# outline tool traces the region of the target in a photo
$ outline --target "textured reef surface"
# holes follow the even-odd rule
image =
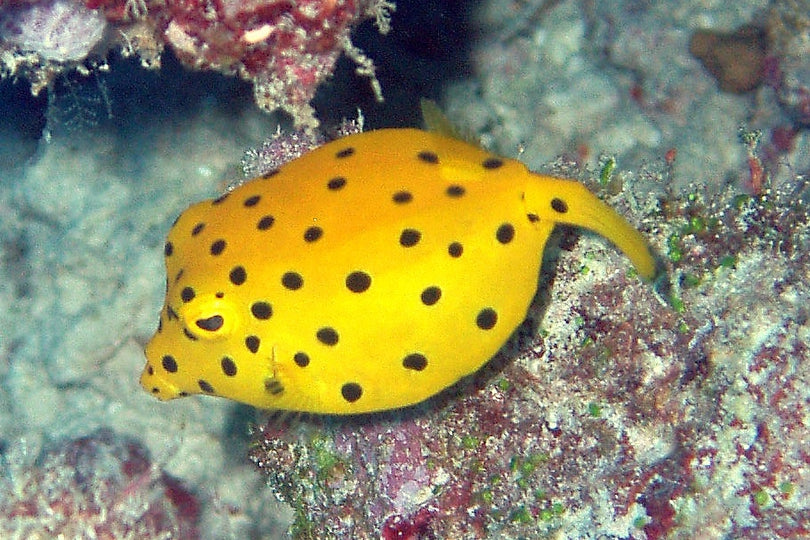
[[[810,536],[810,316],[810,187],[810,4],[805,0],[602,2],[574,0],[481,0],[461,10],[453,0],[396,6],[370,1],[227,2],[0,0],[1,117],[0,128],[0,456],[0,534],[4,537],[285,538],[371,538],[794,538]],[[355,111],[359,97],[372,95],[366,79],[323,83],[343,51],[350,71],[379,78],[387,106],[409,112],[423,96],[436,98],[453,122],[477,134],[488,148],[545,172],[579,178],[642,231],[661,258],[668,275],[653,286],[640,281],[613,246],[583,231],[562,228],[552,237],[530,317],[504,349],[480,372],[414,409],[351,418],[267,415],[223,400],[191,398],[159,404],[137,386],[145,342],[153,332],[164,291],[163,244],[172,220],[191,203],[224,192],[246,175],[257,175],[334,135],[325,121],[317,134],[312,112]],[[283,108],[303,130],[275,133],[280,123],[254,104],[266,109]],[[378,69],[348,39],[364,18],[370,31],[353,35]],[[363,112],[372,128],[381,125],[376,104]],[[418,117],[385,112],[386,116],[415,126]],[[211,72],[248,80],[243,87]]]
[[[100,430],[89,435],[64,442],[60,447],[45,450],[35,466],[19,467],[23,460],[17,454],[34,451],[30,444],[20,442],[6,451],[7,461],[0,487],[0,508],[4,517],[0,522],[0,532],[7,538],[41,538],[45,534],[63,538],[134,538],[153,539],[198,537],[199,501],[180,482],[162,472],[151,461],[147,450],[135,440],[116,437],[112,431]]]
[[[545,278],[552,286],[524,328],[488,368],[425,405],[403,413],[355,419],[301,419],[291,423],[274,417],[257,426],[251,455],[281,498],[295,508],[297,537],[446,538],[528,537],[540,534],[576,539],[596,532],[620,538],[692,537],[700,532],[713,537],[797,537],[810,533],[808,456],[803,443],[808,438],[808,319],[806,282],[809,262],[808,204],[795,202],[804,183],[758,197],[723,195],[708,203],[700,193],[660,203],[642,220],[668,262],[671,283],[655,292],[623,268],[619,260],[596,239],[563,235],[558,263]]]
[[[374,64],[350,40],[350,30],[366,18],[373,18],[383,34],[389,30],[389,13],[395,6],[383,0],[306,0],[293,2],[272,0],[232,1],[82,0],[25,0],[0,2],[0,63],[6,75],[28,77],[32,82],[32,91],[37,94],[65,70],[91,71],[104,68],[106,52],[118,48],[126,55],[136,55],[145,67],[159,68],[161,52],[168,47],[186,66],[238,76],[253,83],[257,106],[269,111],[282,108],[292,115],[299,125],[313,127],[317,124],[310,103],[317,87],[332,72],[339,55],[346,54],[358,64],[358,72],[369,77],[377,96],[381,99],[379,84],[374,76]]]
[[[808,82],[795,56],[809,28],[793,3],[749,4],[743,21],[721,10],[670,10],[668,3],[631,13],[606,4],[584,5],[572,2],[513,2],[514,21],[496,24],[504,6],[495,2],[478,14],[496,34],[473,51],[479,77],[448,87],[447,106],[506,153],[519,149],[542,170],[582,179],[641,227],[666,264],[668,276],[653,288],[628,273],[622,259],[593,237],[561,230],[556,257],[544,268],[539,296],[526,324],[488,368],[425,404],[405,412],[355,419],[305,418],[290,422],[273,416],[257,425],[251,458],[267,474],[274,491],[295,509],[294,533],[297,537],[420,538],[516,538],[542,536],[565,538],[777,537],[790,538],[809,534],[808,421],[808,241],[807,136],[799,98],[785,101],[786,85],[795,89]],[[705,29],[711,16],[721,20],[714,33]],[[753,20],[758,30],[735,31]]]

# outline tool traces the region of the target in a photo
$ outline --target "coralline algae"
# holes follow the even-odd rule
[[[100,13],[72,0],[49,0],[35,3],[22,3],[3,8],[0,12],[0,41],[17,46],[23,52],[35,52],[46,60],[57,62],[71,62],[83,60],[102,40],[107,23]]]
[[[342,419],[267,420],[256,427],[251,458],[265,472],[274,491],[295,509],[295,538],[512,538],[557,535],[562,538],[609,537],[659,539],[711,531],[717,536],[795,537],[808,534],[809,479],[803,443],[810,434],[810,423],[802,413],[810,377],[808,312],[808,208],[790,195],[804,182],[800,176],[786,189],[757,197],[734,198],[728,192],[709,201],[700,192],[647,207],[657,209],[643,217],[670,269],[671,282],[656,293],[624,274],[603,247],[585,237],[576,240],[564,235],[550,300],[542,303],[509,347],[486,370],[420,407],[395,414]],[[538,338],[532,338],[534,321],[542,320]]]
[[[318,124],[310,103],[320,83],[331,74],[339,56],[345,54],[357,64],[357,73],[368,78],[377,99],[383,99],[373,62],[350,42],[351,30],[366,19],[373,18],[382,34],[389,30],[389,16],[395,5],[385,0],[339,0],[328,2],[317,0],[257,0],[249,2],[166,1],[152,2],[145,0],[35,0],[21,3],[0,3],[0,76],[26,76],[31,82],[34,95],[51,85],[56,77],[69,69],[85,73],[107,68],[106,57],[111,50],[119,49],[125,56],[138,55],[144,67],[159,68],[162,51],[168,46],[186,66],[237,76],[254,84],[255,104],[268,111],[285,109],[300,127],[312,128]]]
[[[179,481],[162,472],[152,462],[146,449],[134,440],[118,437],[110,430],[100,430],[90,435],[63,442],[42,453],[34,464],[28,449],[22,441],[4,451],[0,487],[0,533],[6,538],[89,538],[190,539],[199,537],[197,522],[199,515],[199,501]]]

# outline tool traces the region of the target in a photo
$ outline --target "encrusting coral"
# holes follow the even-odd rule
[[[25,2],[0,2],[0,59],[3,76],[23,76],[31,80],[32,92],[36,95],[67,69],[76,69],[83,73],[105,68],[105,58],[110,49],[120,49],[124,55],[138,55],[145,67],[159,68],[161,52],[168,47],[186,66],[238,76],[253,83],[256,103],[268,112],[280,108],[290,113],[299,127],[313,128],[317,124],[310,103],[319,84],[331,74],[339,55],[345,54],[356,62],[358,73],[368,77],[377,98],[381,99],[382,93],[374,74],[374,63],[350,42],[350,31],[362,21],[372,17],[383,34],[389,30],[389,14],[395,6],[386,0],[301,0],[294,2],[267,0],[211,2],[206,0],[188,2],[176,0],[34,0]]]

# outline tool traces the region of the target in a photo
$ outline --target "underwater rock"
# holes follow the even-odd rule
[[[744,26],[730,33],[726,33],[709,30],[698,30],[692,36],[689,47],[690,53],[701,62],[717,81],[721,90],[733,93],[745,93],[758,87],[763,82],[763,68],[769,45],[766,30],[753,26]]]

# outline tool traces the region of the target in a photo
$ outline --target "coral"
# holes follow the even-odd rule
[[[327,138],[319,131],[297,130],[289,133],[283,132],[279,129],[275,134],[263,142],[260,147],[248,149],[245,153],[242,160],[242,168],[245,178],[249,179],[260,176],[273,170],[315,148],[327,142]],[[361,114],[357,120],[344,120],[335,131],[335,136],[340,137],[362,132],[364,120]]]
[[[44,59],[59,62],[82,60],[100,42],[106,25],[103,18],[100,14],[81,5],[74,5],[66,0],[50,0],[42,3],[15,5],[3,11],[0,20],[0,38],[4,41],[15,45],[24,50],[36,50]]]
[[[102,430],[93,434],[65,442],[40,456],[34,465],[26,460],[27,449],[23,445],[6,450],[3,461],[4,469],[0,486],[0,535],[6,538],[136,538],[140,539],[195,538],[199,536],[196,524],[199,512],[199,501],[176,480],[162,472],[151,461],[145,448],[135,441],[117,438],[110,430]]]
[[[257,105],[268,111],[282,108],[291,114],[299,127],[313,128],[317,124],[310,103],[318,86],[332,71],[338,57],[344,53],[358,64],[358,73],[369,77],[377,98],[382,99],[372,61],[351,43],[349,35],[352,28],[367,18],[374,18],[381,32],[389,31],[388,14],[395,6],[385,0],[304,0],[297,2],[267,0],[212,2],[208,1],[96,0],[39,0],[26,3],[6,5],[0,3],[0,49],[5,50],[2,60],[6,75],[22,74],[32,79],[32,92],[38,93],[66,68],[77,68],[85,72],[102,63],[107,51],[120,46],[125,55],[138,54],[146,67],[159,67],[161,51],[167,46],[188,66],[238,76],[253,83]],[[102,33],[110,38],[102,41]]]
[[[696,193],[649,202],[642,220],[666,259],[671,281],[658,283],[657,292],[619,268],[607,247],[586,236],[561,235],[562,252],[553,274],[544,275],[545,282],[554,281],[547,298],[541,298],[512,342],[482,371],[419,407],[393,413],[350,418],[306,417],[294,420],[272,417],[256,426],[251,456],[279,497],[295,508],[295,538],[400,538],[585,537],[660,538],[705,536],[791,538],[808,535],[810,470],[804,445],[810,430],[803,408],[809,398],[810,365],[807,280],[810,209],[801,201],[804,179],[796,176],[790,185],[753,197]]]
[[[81,62],[102,43],[107,24],[104,17],[74,0],[44,0],[39,2],[0,4],[0,49],[12,52],[2,56],[3,74],[15,74],[19,69],[32,80],[32,90],[35,95],[52,81],[63,65]]]
[[[338,0],[331,2],[312,0],[293,3],[273,1],[231,2],[216,4],[171,0],[166,2],[164,40],[184,62],[191,66],[214,69],[227,73],[233,73],[253,82],[257,104],[269,111],[280,107],[291,113],[299,125],[313,127],[312,112],[308,105],[318,84],[331,72],[339,55],[345,53],[354,58],[366,74],[373,77],[373,65],[349,41],[349,29],[360,20],[370,15],[376,16],[382,32],[388,31],[386,11],[392,6],[384,2],[364,0]]]

